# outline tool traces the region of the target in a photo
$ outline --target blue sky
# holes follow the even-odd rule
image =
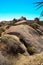
[[[28,19],[34,19],[35,17],[39,17],[41,12],[41,9],[40,9],[36,11],[35,7],[34,6],[33,2],[41,1],[43,0],[0,0],[0,21],[3,20],[12,20],[14,18],[20,18],[22,16],[26,17]]]

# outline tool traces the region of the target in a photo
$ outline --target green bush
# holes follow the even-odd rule
[[[30,55],[34,54],[34,47],[30,46],[29,47],[28,45],[27,50]]]
[[[8,38],[6,37],[2,37],[1,40],[4,44],[5,43],[8,41]]]

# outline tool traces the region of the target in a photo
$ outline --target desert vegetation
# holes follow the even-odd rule
[[[39,1],[41,2],[36,2],[34,3],[37,10],[39,9],[43,7],[43,1]],[[40,14],[39,19],[43,17],[43,10],[41,9],[41,13]]]

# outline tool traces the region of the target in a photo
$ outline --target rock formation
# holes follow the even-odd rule
[[[14,22],[12,21],[11,25],[9,24],[5,25],[8,27],[5,27],[5,31],[2,32],[1,34],[2,34],[0,38],[0,65],[32,65],[30,64],[35,65],[39,65],[43,64],[43,26],[40,25],[36,23],[31,23],[29,24],[28,22],[30,22],[25,19],[27,18],[22,17],[21,19],[16,21],[17,22]],[[29,25],[31,24],[32,24],[33,25]],[[4,28],[3,25],[2,27]],[[14,20],[15,21],[15,18]]]
[[[28,25],[27,24],[23,25],[25,24],[19,24],[21,25],[12,26],[7,30],[3,33],[3,35],[6,34],[13,35],[17,35],[15,36],[19,37],[19,41],[23,43],[27,48],[32,47],[33,48],[33,52],[36,53],[42,52],[40,51],[43,50],[43,41],[40,36],[38,32]]]

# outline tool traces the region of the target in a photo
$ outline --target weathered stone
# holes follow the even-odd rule
[[[18,36],[20,40],[20,42],[22,42],[26,47],[30,47],[30,46],[34,47],[36,53],[37,51],[37,53],[42,51],[40,50],[43,49],[43,41],[38,32],[28,25],[26,23],[25,25],[21,24],[22,25],[12,26],[2,34],[4,35],[5,34],[14,35]]]

